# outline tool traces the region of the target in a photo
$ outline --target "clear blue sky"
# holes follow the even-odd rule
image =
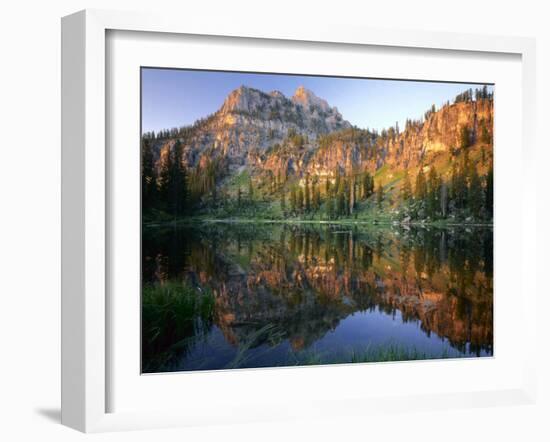
[[[394,125],[396,120],[403,129],[406,118],[419,119],[433,103],[438,107],[448,100],[452,101],[457,94],[469,88],[482,87],[476,84],[339,78],[289,75],[198,71],[150,68],[143,68],[142,73],[142,132],[155,131],[191,124],[198,119],[218,110],[229,93],[241,85],[245,85],[267,92],[278,90],[290,98],[298,86],[303,85],[325,100],[332,106],[337,106],[344,119],[361,128],[382,129]]]

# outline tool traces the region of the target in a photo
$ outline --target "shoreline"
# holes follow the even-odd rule
[[[147,222],[141,225],[145,228],[150,228],[174,225],[180,225],[204,223],[219,224],[277,224],[332,225],[362,226],[377,227],[401,227],[406,229],[411,227],[418,228],[446,228],[459,227],[490,228],[494,228],[494,223],[468,222],[461,223],[444,221],[426,222],[420,222],[416,221],[404,223],[399,221],[375,220],[299,220],[292,219],[284,220],[229,218],[220,219],[212,218],[191,218],[181,218],[176,220]]]

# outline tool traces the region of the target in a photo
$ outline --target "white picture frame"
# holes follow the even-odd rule
[[[255,407],[251,401],[237,404],[241,417],[199,411],[192,415],[183,411],[171,410],[120,412],[108,412],[107,399],[110,389],[108,370],[110,359],[107,331],[110,318],[107,289],[108,281],[109,201],[106,121],[108,117],[106,69],[107,58],[106,35],[108,31],[135,31],[171,34],[282,40],[288,42],[336,43],[342,45],[365,45],[383,48],[423,49],[483,53],[513,54],[521,58],[522,91],[521,150],[523,185],[521,189],[521,285],[522,305],[536,305],[535,267],[527,257],[535,257],[535,192],[527,191],[534,167],[535,44],[533,39],[408,31],[396,32],[363,28],[303,26],[299,29],[266,23],[213,22],[208,18],[195,17],[188,21],[166,16],[93,10],[85,10],[62,19],[62,344],[62,423],[81,431],[89,432],[273,419],[351,414],[367,414],[375,409],[393,412],[400,410],[480,406],[533,402],[535,394],[535,339],[527,340],[522,362],[525,370],[521,386],[512,388],[407,396],[337,398],[311,401],[311,407]],[[535,324],[523,316],[520,320],[526,336],[534,337]]]

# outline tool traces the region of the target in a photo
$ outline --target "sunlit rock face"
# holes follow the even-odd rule
[[[329,113],[333,112],[338,115],[336,108],[331,108],[327,102],[327,101],[318,97],[311,91],[307,89],[302,86],[300,86],[295,92],[292,98],[293,102],[300,105],[305,109],[310,109],[310,106],[312,112],[320,111],[322,112]]]
[[[484,127],[492,137],[493,117],[493,108],[492,101],[486,99],[467,103],[463,102],[446,106],[428,116],[422,123],[414,122],[402,131],[393,128],[384,134],[374,134],[367,131],[355,130],[345,130],[332,134],[325,143],[321,143],[307,160],[306,170],[310,175],[331,176],[337,172],[349,175],[356,171],[369,170],[373,172],[385,165],[398,169],[413,167],[428,163],[438,154],[450,154],[459,147],[462,127],[466,127],[470,133],[471,144],[476,144],[480,138]]]
[[[470,102],[462,102],[445,106],[440,110],[430,114],[422,125],[414,125],[398,135],[390,139],[385,148],[385,162],[391,165],[406,167],[410,165],[417,165],[429,156],[441,152],[448,152],[460,146],[461,129],[465,127],[469,129],[471,144],[476,143],[481,137],[484,126],[492,136],[493,124],[493,101],[486,98]]]
[[[183,147],[183,160],[189,168],[202,167],[214,159],[218,160],[218,178],[248,170],[251,176],[259,178],[276,177],[302,179],[307,175],[321,179],[333,179],[336,174],[350,175],[367,170],[373,172],[386,165],[394,171],[437,162],[437,158],[450,159],[461,144],[461,130],[467,128],[471,145],[479,143],[484,130],[492,140],[493,130],[493,99],[479,99],[474,101],[443,105],[440,109],[428,112],[421,120],[409,121],[404,128],[393,127],[377,132],[356,128],[343,118],[338,109],[301,85],[289,99],[279,91],[265,92],[242,85],[230,93],[215,113],[197,122],[181,136],[154,141],[157,166],[161,166],[168,152],[178,139]],[[219,179],[217,185],[223,188],[225,180]]]
[[[267,93],[243,85],[231,92],[217,112],[196,124],[189,136],[179,139],[184,144],[185,160],[191,166],[195,166],[202,156],[227,157],[231,165],[248,165],[252,167],[256,165],[254,152],[264,153],[271,146],[282,143],[290,131],[303,136],[313,143],[320,135],[351,127],[350,123],[344,120],[336,108],[330,107],[326,101],[317,97],[311,92],[302,87],[298,88],[295,95],[289,99],[277,90]],[[156,147],[160,148],[173,145],[174,140],[164,141]]]

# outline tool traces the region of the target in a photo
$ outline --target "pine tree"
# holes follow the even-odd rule
[[[428,215],[433,218],[436,217],[438,209],[440,193],[441,181],[433,165],[430,169],[428,176],[428,196],[427,194],[428,202],[427,208],[428,210]]]
[[[350,179],[349,186],[349,195],[348,214],[350,215],[352,214],[355,207],[356,202],[355,189],[355,177],[351,177]]]
[[[384,192],[382,184],[379,181],[377,192],[377,200],[378,208],[380,209],[382,208],[382,204],[384,197]]]
[[[481,180],[475,166],[472,166],[470,171],[469,178],[468,201],[468,207],[470,211],[475,218],[479,218],[483,204],[483,200],[484,198]]]
[[[350,181],[346,179],[343,179],[342,181],[344,188],[345,202],[344,211],[344,215],[348,216],[350,215],[351,195],[351,190]]]
[[[337,193],[337,202],[336,213],[339,217],[345,215],[346,210],[346,206],[345,185],[344,180],[339,180],[339,185]]]
[[[334,199],[330,194],[327,198],[326,202],[326,206],[327,218],[330,220],[334,219],[335,215],[335,204]]]
[[[493,189],[494,191],[493,184],[493,169],[492,166],[489,170],[487,175],[485,179],[485,209],[488,216],[491,221],[493,218]]]
[[[325,184],[325,193],[327,196],[328,197],[331,193],[331,185],[330,178],[327,176]]]
[[[291,208],[291,212],[294,214],[296,213],[297,203],[297,196],[296,187],[293,185],[291,188],[290,204]]]
[[[453,162],[452,166],[450,183],[449,186],[449,197],[450,199],[454,199],[456,195],[457,179],[458,171],[456,162]]]
[[[170,195],[171,183],[172,161],[172,157],[171,150],[169,147],[161,153],[161,157],[159,175],[158,179],[159,195],[162,206],[165,211],[170,211]]]
[[[253,178],[249,177],[248,184],[248,197],[250,201],[253,201],[254,196],[254,192],[252,179]]]
[[[143,139],[142,144],[141,178],[142,198],[142,202],[144,210],[150,209],[154,206],[156,197],[156,175],[154,165],[154,159],[153,152],[150,141],[147,139]]]
[[[468,172],[468,163],[465,159],[463,166],[460,168],[453,167],[453,176],[452,180],[453,184],[452,189],[452,198],[457,209],[462,209],[466,207],[468,192],[467,174]]]
[[[313,184],[313,208],[316,212],[320,209],[321,203],[321,199],[319,186],[317,182]]]
[[[311,204],[310,191],[309,178],[309,174],[306,174],[305,183],[305,187],[304,191],[305,197],[305,211],[310,213],[311,209]]]
[[[172,213],[177,217],[181,215],[185,211],[187,200],[187,180],[186,171],[183,162],[183,155],[181,142],[177,140],[172,149],[172,158],[170,172],[170,181],[169,185],[170,191],[170,204]],[[212,178],[213,183],[212,188],[215,189],[215,180]]]
[[[417,200],[422,201],[426,198],[427,192],[427,186],[425,177],[424,172],[422,167],[421,166],[417,175],[415,187],[415,197]]]
[[[362,185],[362,196],[363,200],[367,199],[370,195],[370,175],[368,171],[367,171],[363,174]]]
[[[302,188],[300,186],[297,193],[297,200],[296,204],[298,212],[303,213],[304,207],[304,192]]]
[[[448,187],[447,185],[443,180],[440,187],[440,209],[442,217],[445,218],[447,215],[448,193]]]
[[[371,174],[369,177],[369,197],[373,194],[374,194],[375,183],[374,182],[374,178]]]
[[[276,186],[276,181],[272,171],[268,171],[269,190],[270,190],[271,193],[275,192]]]
[[[405,169],[405,170],[401,192],[402,201],[407,202],[412,198],[412,187],[409,174],[408,169]]]
[[[470,133],[468,127],[465,125],[461,127],[460,134],[460,146],[463,150],[464,149],[470,146]]]
[[[491,144],[491,139],[490,134],[484,121],[482,124],[480,141],[483,143],[488,145]]]

